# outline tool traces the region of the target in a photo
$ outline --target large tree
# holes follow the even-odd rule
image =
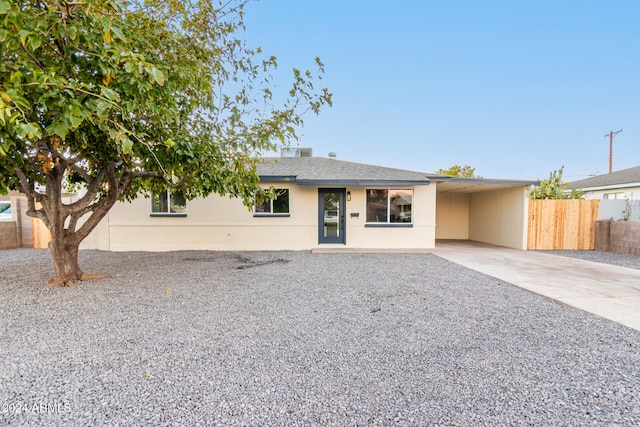
[[[470,165],[466,165],[462,166],[456,164],[447,169],[440,169],[436,171],[436,173],[442,175],[455,177],[470,178],[483,178],[480,176],[475,174],[475,167],[471,167]]]
[[[78,245],[90,233],[118,200],[129,200],[140,194],[172,188],[180,189],[189,199],[214,193],[241,198],[248,207],[262,197],[255,165],[260,155],[289,142],[302,122],[302,114],[309,110],[317,113],[323,104],[331,104],[331,93],[313,86],[323,73],[323,65],[316,57],[317,73],[294,71],[290,89],[282,94],[272,92],[276,58],[248,48],[242,39],[244,2],[212,4],[212,0],[0,0],[0,194],[14,188],[27,195],[29,215],[43,220],[53,237],[49,246],[55,270],[51,285],[67,285],[93,277],[83,272],[78,265]],[[72,203],[62,203],[66,186],[76,186],[82,196]]]

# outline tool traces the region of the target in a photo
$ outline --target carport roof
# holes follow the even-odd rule
[[[258,170],[261,180],[275,182],[291,181],[301,185],[345,186],[350,185],[356,186],[377,185],[427,185],[431,182],[431,178],[439,178],[439,175],[350,162],[330,158],[314,157],[282,157],[278,158],[265,158],[258,164]]]
[[[437,192],[442,193],[448,192],[465,193],[474,193],[486,191],[498,190],[512,187],[525,186],[535,186],[540,184],[540,181],[528,180],[498,179],[472,178],[463,178],[443,176],[432,178],[432,181],[437,182]]]

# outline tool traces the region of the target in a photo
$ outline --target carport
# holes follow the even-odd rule
[[[436,240],[467,240],[523,250],[527,249],[528,213],[529,194],[538,181],[522,180],[439,177],[430,177],[431,181],[436,183]]]

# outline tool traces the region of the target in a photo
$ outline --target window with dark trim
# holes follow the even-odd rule
[[[289,208],[289,189],[276,189],[276,197],[261,203],[257,203],[254,207],[254,216],[289,216],[290,213]]]
[[[152,205],[151,216],[186,216],[186,199],[181,191],[173,191],[167,190],[160,193],[156,193],[152,194]]]
[[[386,188],[384,189],[366,189],[366,223],[371,224],[412,224],[412,209],[413,189],[392,189]]]
[[[624,197],[623,198],[624,193],[622,192],[618,192],[616,193],[606,193],[603,195],[603,199],[623,199]]]

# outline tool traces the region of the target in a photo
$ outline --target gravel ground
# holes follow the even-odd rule
[[[640,425],[640,332],[562,305],[429,254],[311,254],[307,252],[205,252],[137,253],[81,252],[81,264],[87,272],[111,274],[111,278],[81,283],[72,288],[47,288],[44,284],[52,269],[47,251],[23,249],[0,251],[0,406],[0,425],[106,426],[322,425]]]
[[[557,255],[581,259],[589,261],[597,262],[619,266],[636,269],[640,270],[640,257],[632,255],[620,254],[610,252],[598,251],[561,250],[554,251],[540,251],[542,252]]]

